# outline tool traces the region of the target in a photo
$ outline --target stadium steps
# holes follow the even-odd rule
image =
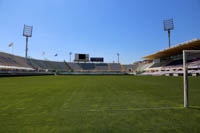
[[[50,63],[54,66],[55,66],[56,71],[68,71],[69,70],[68,67],[63,63],[65,62],[57,62],[53,61],[55,62],[48,62]]]
[[[96,71],[96,64],[94,64],[94,68],[95,66],[94,71],[95,73]]]
[[[120,63],[121,69],[122,70],[120,71],[125,72],[124,66],[121,64]]]
[[[68,70],[73,71],[73,70],[68,63],[64,61],[64,63],[68,69]]]
[[[137,67],[137,72],[144,72],[144,71],[149,69],[154,63],[147,63],[145,64],[139,64],[138,69]]]
[[[57,69],[55,65],[51,62],[50,61],[46,61],[45,65],[46,64],[49,64],[47,65],[51,67],[49,68],[55,69],[53,70],[57,71]]]
[[[110,64],[108,64],[108,72],[112,71],[111,70]]]
[[[136,71],[138,67],[139,64],[126,64],[128,65],[123,65],[125,69],[125,71],[129,72],[130,68],[132,71]]]
[[[139,72],[141,71],[142,64],[140,63],[137,68],[136,71]]]
[[[39,69],[37,68],[42,69],[42,67],[37,63],[36,62],[34,59],[27,59],[27,63],[33,67],[34,68],[36,68]]]
[[[82,72],[83,71],[80,65],[78,64],[80,63],[71,63],[73,62],[67,64],[74,70],[72,71],[78,72]]]

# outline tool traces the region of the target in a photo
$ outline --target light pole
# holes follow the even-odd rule
[[[28,52],[28,37],[32,37],[32,32],[33,26],[30,26],[24,25],[23,34],[24,37],[25,35],[26,39],[26,43],[25,56],[27,60]]]
[[[164,31],[168,31],[168,35],[169,47],[169,49],[171,44],[170,43],[170,30],[173,30],[174,28],[173,19],[167,19],[169,20],[165,20],[163,21],[164,25]]]
[[[120,54],[118,53],[117,52],[118,60],[118,64],[119,62],[119,58]]]
[[[70,58],[70,62],[71,62],[71,58],[72,52],[69,53]]]
[[[45,60],[45,52],[43,52],[42,55]]]

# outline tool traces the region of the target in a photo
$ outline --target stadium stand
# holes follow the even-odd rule
[[[69,72],[72,72],[73,70],[70,66],[65,60],[64,63],[67,68]]]
[[[110,66],[110,71],[115,72],[121,72],[122,70],[121,69],[121,65],[118,63],[111,63],[109,64]]]
[[[30,67],[27,63],[25,59],[26,58],[24,58],[17,56],[16,56],[9,54],[1,52],[0,53],[0,64],[5,66],[9,66],[22,67]]]
[[[125,64],[127,65],[122,65],[124,66],[124,70],[127,72],[135,72],[137,70],[138,64]]]
[[[127,65],[123,65],[119,63],[90,63],[66,62],[60,62],[44,60],[41,60],[29,58],[27,59],[23,57],[13,55],[6,53],[0,52],[0,76],[5,75],[52,75],[57,73],[58,74],[107,74],[123,74],[130,73],[130,71],[128,71],[128,68],[134,70],[136,69],[137,65],[131,65],[133,64]]]
[[[67,66],[65,62],[60,62],[50,61],[40,60],[32,59],[28,59],[28,63],[34,68],[38,70],[42,69],[48,71],[70,71],[69,67]]]
[[[121,69],[122,70],[120,71],[125,72],[125,69],[123,65],[121,64],[120,63]]]
[[[67,63],[70,67],[72,70],[73,71],[79,72],[82,71],[82,70],[81,66],[77,63],[73,63],[69,62],[71,63]]]
[[[61,62],[57,62],[49,61],[48,64],[49,64],[55,69],[53,70],[62,71],[70,71],[69,67],[65,64],[67,63]]]
[[[54,69],[49,63],[48,65],[48,61],[45,61],[33,59],[28,59],[28,63],[34,68],[38,70],[42,69],[45,70],[49,71],[53,71]]]
[[[200,50],[200,39],[193,39],[193,40],[182,43],[173,47],[162,50],[150,55],[143,57],[144,59],[153,61],[152,65],[151,66],[144,69],[143,68],[145,65],[145,63],[142,63],[142,65],[138,67],[137,71],[138,70],[144,70],[144,74],[143,72],[142,75],[165,75],[169,76],[171,75],[176,76],[183,75],[183,60],[182,51],[185,50]],[[189,70],[189,74],[192,75],[199,75],[200,65],[200,53],[188,57],[187,64]]]
[[[79,63],[79,64],[82,69],[83,70],[90,71],[94,71],[95,69],[95,64],[93,63]]]
[[[0,53],[0,70],[3,71],[3,70],[6,71],[11,70],[16,71],[41,71],[45,72],[50,71],[69,71],[69,67],[63,62],[46,61],[44,60],[29,59],[25,59],[25,58],[9,54],[1,52]]]
[[[138,67],[137,68],[137,72],[143,72],[147,70],[145,69],[147,69],[153,65],[153,63],[143,63],[145,64],[142,63],[138,65],[140,66]]]
[[[17,56],[2,52],[0,52],[0,71],[34,71],[34,69],[30,66],[29,66],[24,58]]]
[[[112,71],[111,70],[110,64],[108,64],[108,72]]]
[[[108,70],[108,64],[104,63],[98,63],[94,64],[96,65],[96,71],[103,71],[107,72]]]

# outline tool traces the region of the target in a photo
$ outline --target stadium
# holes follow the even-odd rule
[[[12,2],[0,1],[0,6],[9,20],[13,20],[12,16],[18,18],[14,21],[2,20],[0,36],[4,36],[0,41],[0,74],[0,133],[107,133],[167,133],[171,132],[180,133],[200,133],[200,47],[199,28],[195,22],[200,22],[198,17],[186,14],[191,11],[181,9],[181,15],[178,11],[180,3],[176,3],[172,9],[178,12],[173,19],[163,19],[163,15],[159,15],[159,11],[165,13],[164,16],[170,16],[173,14],[164,11],[163,2],[144,2],[128,1],[124,3],[99,1],[88,2],[51,1],[39,2],[34,2],[30,1],[27,6],[24,1]],[[180,6],[186,7],[190,4],[194,6],[196,2],[181,2],[185,4]],[[200,9],[193,7],[192,13],[194,14]],[[195,26],[192,28],[188,26],[189,22],[193,22]],[[174,19],[176,24],[180,26],[174,31]],[[23,23],[34,23],[34,28]],[[193,19],[189,21],[185,21],[185,16]],[[23,17],[20,15],[22,11],[27,16]],[[186,32],[180,30],[181,26],[185,28]],[[174,1],[169,3],[166,7],[170,7]],[[139,15],[134,11],[139,12],[146,15]],[[166,35],[161,35],[168,32],[168,41]],[[150,15],[154,19],[150,19],[146,16]],[[164,25],[164,31],[159,29]],[[66,56],[69,51],[69,61]],[[20,9],[21,6],[28,11]],[[6,8],[11,9],[8,13]],[[184,21],[181,21],[182,16]]]
[[[189,109],[185,109],[183,105],[183,72],[183,50],[200,50],[200,39],[195,39],[167,49],[162,50],[150,55],[143,57],[146,60],[126,65],[118,63],[90,62],[88,59],[74,59],[74,62],[60,62],[26,58],[2,52],[0,54],[0,76],[9,78],[1,78],[1,103],[0,101],[1,109],[0,120],[1,126],[0,130],[3,131],[41,132],[45,132],[53,130],[56,132],[65,131],[77,131],[82,130],[86,132],[91,130],[95,132],[100,131],[106,132],[116,130],[117,132],[126,131],[123,126],[124,122],[133,122],[140,120],[145,126],[144,131],[149,130],[155,126],[159,132],[170,130],[175,131],[199,131],[198,125],[199,121],[198,117],[199,111],[199,80],[200,68],[199,64],[200,58],[200,53],[196,53],[188,54],[187,63],[188,72],[189,80]],[[141,125],[136,125],[132,126],[126,125],[128,132],[134,130],[141,130]],[[157,121],[162,123],[157,128]],[[147,124],[146,121],[151,121],[151,124]],[[185,121],[181,125],[180,121]],[[188,123],[189,118],[192,122]],[[19,77],[10,77],[12,76],[21,76]],[[173,127],[170,126],[173,122]],[[88,127],[91,129],[84,129]]]
[[[148,75],[155,75],[178,76],[183,76],[183,50],[200,50],[200,39],[194,39],[189,41],[178,44],[173,47],[162,50],[150,55],[141,57],[146,60],[142,61],[136,62],[132,64],[108,63],[103,62],[104,58],[98,57],[99,58],[93,57],[89,58],[89,54],[76,54],[75,57],[74,62],[61,62],[42,60],[28,58],[28,59],[18,56],[2,52],[0,53],[1,75],[26,75],[32,74],[35,75],[49,75],[49,74],[53,75],[57,75],[62,74],[60,75],[71,74],[119,74]],[[194,54],[190,53],[187,59],[187,63],[188,71],[189,75],[196,76],[200,76],[200,54],[198,53]],[[79,56],[83,56],[80,59]]]

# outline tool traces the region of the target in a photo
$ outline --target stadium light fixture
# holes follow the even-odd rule
[[[27,60],[28,52],[28,38],[33,36],[32,35],[33,26],[30,26],[24,25],[23,34],[24,37],[25,35],[26,39],[26,43],[25,56]]]
[[[119,58],[120,54],[118,53],[117,52],[118,60],[118,64],[119,62]]]
[[[173,18],[171,19],[165,20],[163,21],[164,27],[164,31],[168,31],[168,35],[169,47],[170,49],[170,31],[174,29],[174,27]]]
[[[71,58],[72,52],[69,53],[70,58],[70,62],[71,62]]]

